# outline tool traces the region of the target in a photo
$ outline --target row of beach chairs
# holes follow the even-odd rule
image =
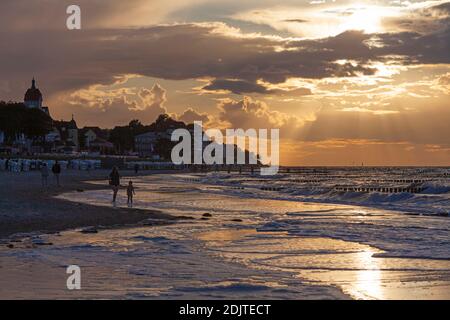
[[[43,164],[46,164],[48,168],[52,168],[56,161],[54,160],[27,159],[26,159],[0,159],[0,171],[21,172],[25,172],[33,170],[39,170]],[[62,170],[70,169],[79,170],[93,170],[101,168],[101,160],[80,160],[76,159],[71,161],[62,160],[58,161],[60,165]]]

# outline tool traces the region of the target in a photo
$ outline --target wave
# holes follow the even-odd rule
[[[354,169],[328,169],[330,174],[324,175],[315,172],[308,174],[280,174],[272,177],[246,174],[239,175],[215,173],[201,176],[200,180],[204,183],[223,187],[216,192],[227,192],[246,197],[251,197],[309,202],[351,204],[376,207],[426,215],[436,215],[447,216],[450,212],[450,180],[448,176],[448,169],[436,168],[437,169],[421,168],[399,169],[395,171],[379,172],[372,169],[355,171]]]

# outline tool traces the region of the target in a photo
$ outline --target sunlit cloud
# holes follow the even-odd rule
[[[233,15],[233,19],[240,20],[262,25],[267,25],[279,31],[285,31],[302,38],[320,38],[334,36],[349,30],[358,30],[367,33],[377,33],[407,31],[429,32],[441,29],[448,23],[448,9],[445,1],[428,1],[412,2],[404,1],[378,2],[374,5],[372,1],[346,2],[328,1],[313,1],[309,7],[301,6],[284,6],[280,5],[273,7],[242,12]]]
[[[400,13],[399,9],[390,7],[367,5],[351,5],[343,6],[335,4],[333,7],[327,6],[313,6],[309,8],[283,7],[279,7],[250,11],[236,14],[232,18],[259,24],[265,24],[269,25],[277,30],[289,32],[296,36],[306,38],[321,38],[336,35],[349,30],[359,30],[368,33],[374,33],[386,31],[381,21],[388,16],[398,16]]]
[[[0,33],[8,46],[0,52],[0,99],[21,101],[31,77],[36,76],[46,104],[55,118],[66,118],[74,114],[79,124],[113,127],[137,118],[148,125],[160,113],[167,113],[183,121],[201,120],[209,127],[259,127],[281,129],[284,162],[327,163],[328,158],[348,164],[349,155],[368,154],[381,163],[384,159],[377,154],[392,152],[391,162],[410,163],[409,156],[420,162],[442,163],[448,153],[449,117],[450,72],[449,1],[316,1],[276,0],[256,1],[218,0],[213,3],[202,0],[177,1],[111,0],[99,6],[93,1],[79,0],[84,12],[83,31],[69,34],[59,22],[65,5],[60,0],[37,1],[17,0],[1,2],[0,13],[9,12],[0,19]],[[418,152],[433,153],[432,157],[421,157]],[[295,153],[296,144],[302,147],[302,152]],[[46,15],[36,14],[45,8]]]

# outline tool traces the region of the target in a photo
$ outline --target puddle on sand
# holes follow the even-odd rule
[[[249,267],[260,269],[280,270],[298,273],[299,278],[316,283],[338,286],[346,293],[357,299],[450,299],[450,261],[444,260],[374,257],[375,254],[384,252],[368,245],[335,239],[318,237],[303,237],[291,236],[287,233],[279,232],[258,232],[254,230],[228,230],[214,231],[197,234],[197,238],[203,240],[208,248],[224,258],[243,263]]]

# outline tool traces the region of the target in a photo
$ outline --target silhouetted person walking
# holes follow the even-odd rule
[[[48,181],[49,171],[47,166],[46,163],[43,163],[41,169],[40,168],[41,174],[42,187],[44,187],[44,188],[48,186]]]
[[[120,176],[118,170],[116,166],[114,166],[109,176],[110,180],[109,179],[109,184],[111,185],[113,192],[113,203],[115,203],[120,184]]]
[[[60,179],[61,167],[57,160],[52,168],[52,171],[55,177],[56,183],[59,188],[60,185]]]

